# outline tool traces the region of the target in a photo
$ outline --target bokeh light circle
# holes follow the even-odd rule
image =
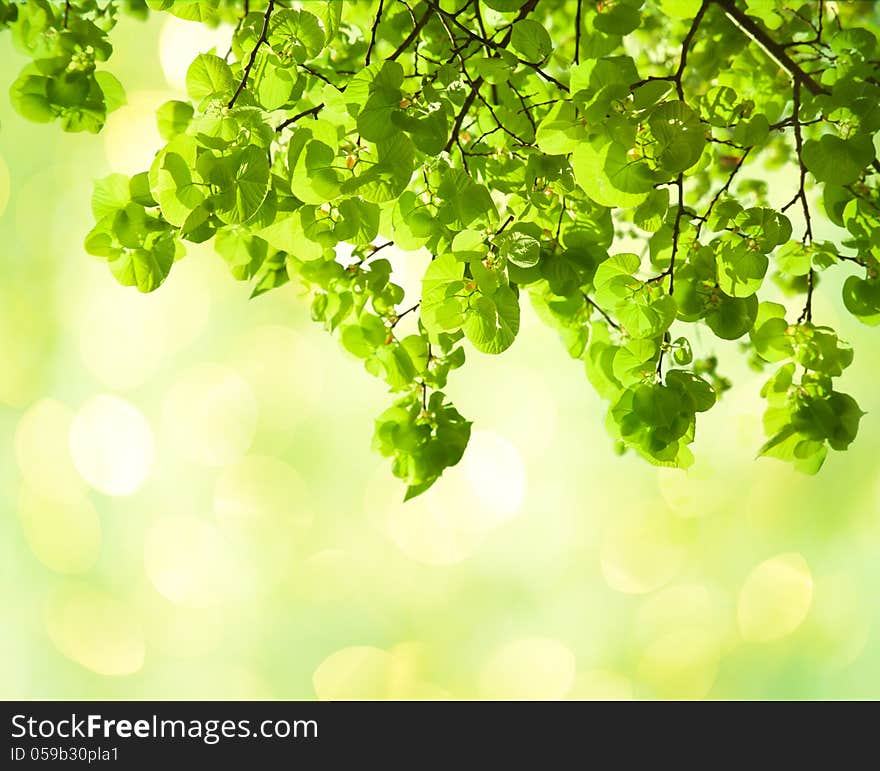
[[[145,642],[140,618],[132,606],[104,590],[87,585],[65,585],[58,589],[48,602],[45,613],[45,623],[49,638],[62,655],[83,667],[100,675],[113,676],[131,675],[141,669],[145,658]]]
[[[574,653],[560,641],[547,638],[522,638],[507,643],[494,652],[480,675],[480,691],[487,698],[506,700],[555,700],[565,698],[575,682],[576,662]]]
[[[193,23],[168,14],[160,34],[159,45],[159,57],[162,70],[169,85],[182,93],[186,91],[186,74],[190,64],[198,54],[215,48],[224,54],[229,45],[232,36],[233,28],[227,24],[221,24],[215,27],[209,27],[203,24]]]
[[[170,389],[164,401],[162,425],[163,436],[169,448],[189,460],[210,467],[227,465],[243,455],[251,445],[256,427],[258,411],[257,401],[248,383],[234,371],[214,364],[201,364],[188,371]]]
[[[600,557],[602,572],[608,585],[615,590],[629,594],[640,594],[655,590],[666,584],[678,573],[685,556],[685,549],[676,539],[667,518],[659,515],[647,515],[640,517],[623,517],[618,521],[610,524],[603,536],[600,552]]]
[[[18,504],[18,514],[25,537],[32,552],[47,567],[60,573],[73,574],[87,571],[96,561],[100,553],[102,538],[101,524],[97,511],[87,497],[83,496],[70,500],[60,501],[25,485],[21,489]]]
[[[92,398],[78,411],[71,424],[69,442],[73,462],[83,479],[95,489],[109,496],[131,496],[143,485],[153,466],[155,451],[153,434],[143,414],[130,403],[114,395],[102,394]]]
[[[214,513],[219,529],[229,543],[233,545],[238,556],[252,566],[258,566],[260,579],[272,583],[288,576],[301,553],[305,536],[312,523],[313,513],[309,505],[308,491],[298,472],[290,465],[276,458],[261,456],[247,456],[224,468],[217,480],[214,492]]]
[[[57,400],[41,399],[30,407],[21,417],[16,428],[14,440],[15,457],[22,476],[30,488],[58,501],[78,501],[82,495],[85,486],[72,460],[69,447],[69,434],[74,415],[72,410]]]
[[[515,516],[523,504],[526,492],[526,467],[518,450],[507,440],[495,433],[475,430],[471,437],[463,461],[473,494],[484,514],[482,518],[487,528]]]
[[[153,522],[146,535],[144,546],[144,565],[147,576],[158,592],[175,605],[194,608],[209,607],[227,602],[237,591],[237,567],[230,549],[214,523],[192,516],[164,516]]]
[[[737,612],[740,633],[744,640],[755,642],[768,642],[785,637],[795,631],[805,619],[810,609],[813,595],[813,577],[805,559],[800,553],[783,553],[775,556],[757,565],[748,575],[739,593]]]

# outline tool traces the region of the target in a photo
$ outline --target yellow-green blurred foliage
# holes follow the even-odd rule
[[[818,477],[805,477],[772,460],[753,460],[762,441],[760,375],[746,369],[734,343],[718,353],[736,386],[699,425],[692,471],[656,470],[635,457],[616,458],[603,426],[603,407],[580,368],[527,308],[523,332],[510,353],[497,359],[472,353],[467,368],[453,375],[449,396],[476,427],[465,459],[424,496],[403,506],[401,487],[369,446],[373,419],[389,401],[381,386],[309,319],[307,306],[292,284],[251,302],[210,247],[192,248],[162,288],[148,297],[118,286],[105,265],[83,253],[92,179],[113,170],[132,173],[147,167],[158,141],[152,110],[181,92],[185,68],[196,51],[227,45],[229,30],[212,31],[169,17],[143,24],[124,18],[114,36],[113,68],[128,89],[128,101],[97,138],[26,123],[0,98],[0,580],[0,696],[8,698],[775,698],[880,696],[878,627],[880,555],[878,334],[847,318],[838,301],[840,282],[823,282],[813,317],[842,329],[857,351],[845,385],[868,412],[854,448],[830,458]],[[394,265],[408,292],[417,290],[423,258],[397,254]],[[2,82],[9,83],[23,63],[5,38],[0,45]],[[782,177],[778,197],[788,199],[790,181]]]

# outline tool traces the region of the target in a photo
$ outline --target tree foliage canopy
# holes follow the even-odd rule
[[[660,465],[688,467],[698,414],[711,409],[728,385],[712,355],[694,359],[691,341],[700,325],[722,340],[739,340],[754,366],[774,368],[764,388],[767,441],[759,451],[815,473],[830,449],[844,450],[855,438],[863,412],[835,383],[854,356],[835,330],[813,317],[813,296],[825,271],[847,270],[842,300],[851,314],[870,326],[880,323],[880,208],[875,140],[880,126],[880,57],[870,3],[772,0],[388,0],[369,1],[93,0],[0,2],[0,22],[31,61],[9,89],[13,107],[29,121],[59,121],[65,131],[100,131],[108,113],[124,103],[123,85],[105,68],[112,51],[109,35],[119,13],[165,12],[197,22],[234,24],[229,52],[202,52],[187,70],[188,99],[158,106],[157,124],[164,141],[149,169],[130,178],[116,173],[94,185],[94,226],[84,242],[89,253],[104,259],[119,282],[149,293],[162,284],[190,242],[212,241],[237,279],[250,282],[254,297],[294,280],[311,295],[311,313],[395,393],[394,402],[376,421],[374,444],[414,496],[431,486],[466,450],[471,425],[443,395],[449,373],[465,363],[465,348],[496,355],[515,343],[525,294],[609,405],[608,426],[618,445]],[[431,253],[418,302],[406,302],[381,250],[388,245]],[[788,167],[793,183],[785,205],[774,205],[765,170]],[[760,296],[770,283],[804,300],[799,316]],[[818,216],[836,225],[836,240],[814,239]],[[397,323],[412,313],[416,331],[402,336]],[[337,256],[340,242],[354,246],[351,260]],[[621,239],[641,245],[641,255],[619,247]]]

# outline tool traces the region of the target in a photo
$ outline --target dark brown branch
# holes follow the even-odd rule
[[[276,127],[276,132],[280,132],[285,128],[302,118],[311,115],[316,115],[324,107],[324,103],[320,103],[319,105],[303,111],[285,120]]]
[[[812,224],[810,211],[805,189],[806,174],[807,170],[802,157],[803,141],[800,120],[801,96],[801,82],[795,78],[793,85],[793,112],[792,116],[795,139],[796,151],[799,167],[799,189],[792,203],[800,199],[805,220],[804,245],[812,242]],[[804,308],[797,322],[812,321],[812,300],[814,288],[814,271],[812,266],[807,274],[808,290]],[[783,213],[787,206],[782,209]]]
[[[696,230],[696,237],[698,240],[703,224],[707,222],[720,198],[725,193],[729,190],[736,176],[739,172],[751,152],[753,148],[747,148],[728,177],[725,183],[712,199],[706,211],[699,219]]]
[[[229,109],[234,106],[237,99],[246,86],[251,71],[254,65],[258,50],[262,44],[266,42],[268,33],[270,19],[274,8],[275,0],[269,0],[263,19],[263,22],[260,34],[250,54],[249,59],[243,72],[241,80],[227,106]]]
[[[505,127],[495,111],[494,107],[484,98],[480,90],[484,81],[482,75],[475,80],[473,80],[467,70],[466,61],[462,51],[462,46],[456,46],[456,39],[444,15],[440,13],[439,18],[449,38],[453,53],[453,59],[457,57],[460,63],[462,73],[481,102],[485,106],[499,128],[521,145],[525,145],[529,144],[516,134]]]
[[[669,281],[668,293],[671,297],[674,292],[675,266],[679,246],[682,217],[684,213],[684,196],[683,173],[679,173],[675,182],[678,193],[677,208],[673,226],[672,241],[672,248],[669,267],[652,281],[668,275]],[[670,339],[669,332],[665,331],[661,345],[656,370],[658,378],[662,378],[662,366],[665,350],[664,346]]]
[[[672,242],[672,249],[668,271],[670,280],[668,292],[671,296],[674,291],[674,275],[675,263],[679,245],[681,225],[681,220],[684,213],[684,196],[683,173],[680,173],[676,180],[676,185],[678,193],[678,201],[676,214],[673,227]]]
[[[682,79],[686,67],[689,50],[704,15],[708,7],[710,0],[703,0],[703,1],[692,22],[691,26],[686,35],[682,43],[679,64],[673,78],[679,99],[684,102],[684,95]]]
[[[526,103],[526,99],[511,81],[508,85],[517,97],[522,107],[522,108],[519,112],[524,113],[532,128],[533,133],[537,133],[537,125],[530,108]]]
[[[799,324],[812,321],[812,302],[815,279],[815,271],[811,268],[807,276],[808,288],[805,305],[800,315],[797,320],[798,325]]]
[[[424,14],[419,18],[411,32],[395,51],[388,57],[388,60],[396,60],[409,46],[422,30],[429,20],[433,12],[433,8],[429,5]]]
[[[327,84],[331,85],[335,85],[330,79],[321,73],[308,66],[304,64],[300,64],[299,67],[306,72]]]
[[[471,89],[456,117],[454,124],[447,143],[444,149],[447,153],[451,149],[452,145],[459,142],[458,138],[463,123],[467,114],[476,98],[479,87],[483,81],[482,75],[475,80],[471,82]]]
[[[733,23],[746,33],[772,58],[783,68],[788,71],[793,79],[803,84],[813,95],[828,94],[828,90],[818,83],[796,62],[789,55],[784,46],[773,39],[753,18],[748,16],[735,4],[735,0],[708,0],[719,6]]]
[[[502,225],[499,227],[495,233],[495,236],[499,236],[514,219],[514,215],[509,215]]]
[[[406,316],[411,313],[417,310],[420,306],[421,300],[409,308],[396,314],[393,318],[389,328],[394,329],[399,322]]]
[[[621,330],[620,325],[611,318],[609,314],[605,311],[590,297],[586,293],[582,292],[582,295],[585,301],[603,317],[610,326],[619,331]]]
[[[459,21],[455,15],[445,11],[438,6],[434,0],[428,0],[428,5],[439,14],[449,19],[466,35],[474,41],[491,48],[497,52],[505,50],[512,34],[512,24],[501,41],[496,43],[490,39],[481,37]],[[562,83],[544,70],[537,64],[517,57],[518,63],[530,68],[546,81],[552,83],[565,93],[570,91],[569,87]],[[535,8],[538,0],[530,0],[522,6],[514,22],[523,19]]]
[[[384,0],[379,0],[379,3],[375,18],[371,30],[371,37],[365,57],[365,66],[368,66],[370,63],[372,52],[375,46],[377,30],[380,23],[383,11]]]
[[[481,34],[484,39],[488,39],[488,36],[480,10],[479,0],[473,0],[474,14]],[[487,55],[491,56],[491,49],[487,43],[484,47]]]
[[[63,28],[67,29],[68,26],[69,14],[71,6],[71,0],[65,0],[64,12],[63,17]]]
[[[560,245],[561,231],[563,221],[566,209],[566,200],[564,196],[561,200],[561,204],[559,216],[557,222],[554,239],[557,247]]]
[[[581,33],[582,15],[582,0],[577,0],[575,23],[576,30],[575,37],[575,42],[574,63],[578,64],[579,62]]]
[[[796,151],[799,167],[799,189],[792,203],[800,199],[805,220],[805,231],[803,240],[805,244],[812,241],[812,224],[810,211],[805,189],[807,169],[802,157],[803,147],[803,140],[799,116],[801,104],[801,83],[795,79],[793,87],[793,115],[792,115],[794,131]]]

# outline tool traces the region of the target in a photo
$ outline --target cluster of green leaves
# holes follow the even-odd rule
[[[43,123],[59,120],[64,130],[74,132],[83,131],[98,132],[104,125],[107,114],[124,104],[125,97],[121,84],[109,71],[96,69],[98,65],[108,59],[112,51],[107,35],[116,23],[117,8],[113,3],[90,0],[67,4],[42,0],[29,0],[24,4],[4,3],[0,7],[0,16],[10,27],[13,41],[19,50],[32,59],[10,88],[11,102],[16,111],[28,120]]]
[[[868,325],[880,322],[879,229],[875,140],[880,128],[880,51],[868,5],[782,0],[346,0],[221,2],[217,0],[146,0],[146,7],[204,23],[235,19],[230,54],[201,53],[188,69],[188,100],[167,102],[156,113],[164,142],[149,170],[130,178],[116,175],[97,183],[88,251],[107,260],[118,280],[149,292],[162,284],[188,242],[212,241],[237,279],[250,282],[255,296],[293,280],[312,296],[312,314],[395,393],[396,403],[377,420],[374,443],[414,495],[428,488],[464,451],[471,428],[444,396],[448,372],[464,363],[464,342],[481,354],[500,354],[516,341],[525,294],[542,320],[559,330],[565,346],[609,405],[608,426],[618,445],[661,465],[687,467],[698,419],[729,387],[711,345],[694,358],[693,331],[700,325],[722,340],[741,340],[755,366],[781,366],[762,392],[768,400],[765,453],[815,472],[831,449],[842,450],[854,439],[861,413],[854,400],[833,387],[853,355],[834,330],[813,323],[813,294],[825,270],[856,269],[844,282],[843,305]],[[418,298],[405,298],[381,249],[391,245],[405,252],[424,250],[431,255]],[[110,10],[94,2],[71,3],[67,28],[72,32]],[[767,168],[790,168],[793,182],[786,205],[762,178]],[[19,37],[33,27],[20,9],[12,25]],[[801,307],[800,314],[766,298],[770,292]],[[28,15],[48,14],[44,0],[30,0]],[[829,234],[825,241],[813,238],[820,216]],[[57,8],[44,28],[59,29]]]

